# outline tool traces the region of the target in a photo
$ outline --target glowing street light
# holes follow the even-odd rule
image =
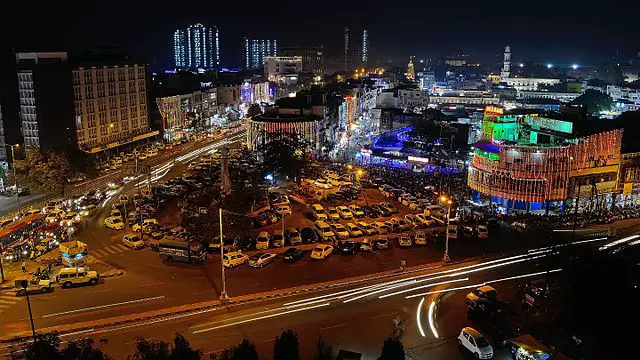
[[[445,195],[441,195],[439,200],[443,203],[447,204],[447,225],[446,234],[445,251],[443,257],[443,262],[446,262],[444,263],[450,262],[450,259],[448,251],[449,251],[449,236],[450,216],[450,212],[451,208],[452,200]]]
[[[550,63],[546,65],[547,67],[547,69],[551,69],[553,66],[554,65]]]
[[[521,68],[525,67],[524,66],[524,63],[520,63],[519,66]]]
[[[573,70],[575,70],[579,68],[579,65],[578,64],[574,64],[571,66]]]

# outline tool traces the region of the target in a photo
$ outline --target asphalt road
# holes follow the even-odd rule
[[[471,359],[471,355],[458,349],[456,338],[461,328],[472,324],[466,317],[466,309],[463,298],[469,289],[440,293],[437,299],[427,295],[425,305],[418,311],[422,297],[405,298],[428,290],[443,290],[524,275],[551,269],[553,265],[540,260],[531,259],[517,263],[490,268],[494,264],[477,265],[472,272],[456,274],[444,278],[449,284],[435,285],[444,279],[428,280],[442,275],[441,269],[432,271],[431,277],[413,276],[408,279],[421,280],[421,284],[409,283],[364,291],[364,286],[353,288],[354,294],[336,294],[321,293],[252,305],[236,307],[162,323],[117,327],[91,337],[108,339],[104,348],[106,352],[118,359],[125,358],[134,351],[136,337],[141,336],[169,341],[176,332],[185,334],[193,346],[202,350],[205,354],[216,353],[232,345],[239,343],[242,338],[250,338],[256,345],[260,354],[267,358],[271,356],[274,339],[286,328],[291,328],[298,333],[301,346],[302,358],[309,358],[314,352],[314,342],[320,335],[333,346],[334,354],[339,348],[364,353],[365,359],[376,358],[379,354],[383,341],[392,334],[393,319],[399,317],[406,326],[401,338],[410,359]],[[523,280],[504,280],[493,285],[503,297],[512,293]],[[431,300],[440,303],[432,318],[438,337],[430,329],[427,307]],[[407,292],[383,298],[378,297],[399,291]],[[470,269],[457,266],[458,271]],[[497,359],[507,358],[498,354]]]

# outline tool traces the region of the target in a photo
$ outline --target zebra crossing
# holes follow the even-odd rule
[[[106,256],[115,255],[124,251],[129,251],[130,249],[120,244],[112,244],[114,245],[109,245],[99,249],[93,250],[91,251],[94,257],[101,258]]]
[[[12,306],[16,304],[24,299],[24,297],[18,297],[14,295],[8,295],[11,293],[5,293],[2,295],[0,295],[0,314]]]

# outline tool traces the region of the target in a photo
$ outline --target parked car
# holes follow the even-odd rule
[[[311,258],[314,259],[324,259],[328,256],[333,252],[333,246],[324,244],[320,244],[315,247],[311,253]]]
[[[425,232],[423,231],[417,231],[414,235],[414,243],[417,245],[426,245],[427,243],[427,236]]]
[[[62,288],[68,288],[75,285],[84,285],[86,284],[93,285],[97,284],[99,280],[99,276],[97,272],[81,267],[72,267],[68,268],[62,268],[55,277],[57,283],[59,283]]]
[[[404,233],[399,235],[399,246],[402,247],[410,247],[412,246],[412,242],[411,238],[408,233]]]
[[[292,213],[292,211],[289,205],[278,205],[274,210],[275,213],[281,216],[285,216],[293,214]]]
[[[385,234],[389,233],[390,229],[385,222],[378,221],[371,224],[371,227],[375,229],[378,234]]]
[[[336,209],[338,212],[341,218],[347,220],[352,219],[354,216],[352,212],[345,206],[338,206]]]
[[[389,242],[388,238],[382,235],[381,235],[374,240],[375,248],[380,250],[387,249],[389,246]]]
[[[338,223],[334,223],[330,225],[334,233],[338,239],[346,239],[350,237],[350,233],[349,232],[342,224]]]
[[[372,252],[374,248],[374,241],[370,238],[364,238],[360,244],[359,250],[361,251],[368,252]]]
[[[481,239],[488,238],[489,235],[487,226],[485,225],[478,225],[476,228],[477,233],[477,237]]]
[[[297,229],[293,227],[289,227],[289,228],[285,230],[285,237],[288,243],[288,244],[293,246],[302,244],[302,238],[300,234]]]
[[[232,252],[224,253],[223,258],[223,265],[226,267],[230,268],[238,266],[243,264],[248,261],[249,257],[245,254],[240,251],[236,251]]]
[[[355,224],[351,223],[347,223],[346,226],[347,231],[348,231],[350,236],[353,237],[358,237],[363,236],[363,233]]]
[[[258,252],[249,258],[249,266],[254,267],[262,267],[269,264],[270,263],[274,262],[276,258],[276,254],[272,253],[270,253]]]
[[[275,230],[271,239],[271,243],[273,247],[277,248],[282,247],[285,245],[284,233],[280,230]]]
[[[365,212],[358,206],[354,204],[353,204],[349,206],[349,209],[352,213],[354,217],[359,218],[363,217],[365,216]]]
[[[493,356],[493,349],[489,343],[483,335],[478,331],[470,327],[464,327],[461,331],[458,337],[458,342],[460,346],[465,348],[473,354],[475,358],[480,359],[491,359]]]
[[[354,255],[357,251],[359,247],[357,243],[353,241],[346,241],[342,242],[339,248],[341,256],[342,255]]]
[[[109,217],[104,220],[104,226],[110,229],[121,230],[123,229],[125,225],[120,217]]]
[[[301,258],[304,257],[304,252],[298,248],[294,247],[287,249],[283,254],[283,256],[284,260],[290,263],[294,263],[295,262]]]
[[[300,233],[303,243],[315,243],[319,241],[317,234],[313,228],[309,227],[303,227],[305,228],[301,229]]]
[[[139,234],[134,233],[124,234],[122,244],[125,246],[135,250],[140,249],[142,249],[145,245],[144,240],[140,239]]]
[[[336,221],[340,220],[340,214],[337,210],[337,209],[332,207],[328,209],[327,214],[330,220],[332,220]]]
[[[268,233],[269,232],[263,231],[258,234],[258,236],[256,240],[256,249],[259,250],[265,250],[269,248],[270,238],[270,237]]]

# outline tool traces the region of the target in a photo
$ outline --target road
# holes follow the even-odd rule
[[[501,294],[512,293],[519,283],[507,278],[517,276],[536,277],[532,273],[555,269],[554,264],[543,259],[544,251],[492,262],[482,261],[411,275],[401,282],[396,280],[383,284],[352,287],[350,291],[342,290],[290,298],[252,305],[239,306],[186,317],[168,322],[147,323],[136,326],[127,325],[88,335],[94,337],[107,339],[108,343],[102,348],[114,358],[125,358],[134,351],[136,336],[142,336],[155,339],[170,340],[176,332],[185,334],[193,346],[202,350],[205,354],[216,353],[249,337],[254,341],[260,354],[267,357],[271,354],[274,340],[284,329],[291,328],[299,334],[302,358],[308,358],[314,353],[314,342],[320,335],[333,346],[334,352],[341,348],[363,353],[367,359],[378,357],[384,339],[391,335],[393,318],[400,317],[405,325],[405,331],[401,339],[411,359],[467,359],[471,357],[457,349],[456,337],[462,327],[472,324],[467,319],[463,298],[469,289],[453,291],[454,287],[475,286],[480,283],[498,281],[492,284]],[[438,308],[431,319],[438,334],[437,339],[430,329],[427,305],[417,312],[423,296],[411,297],[430,290],[452,291],[438,294]],[[68,340],[78,336],[87,336],[78,334],[65,338]],[[435,299],[427,296],[426,304]]]

